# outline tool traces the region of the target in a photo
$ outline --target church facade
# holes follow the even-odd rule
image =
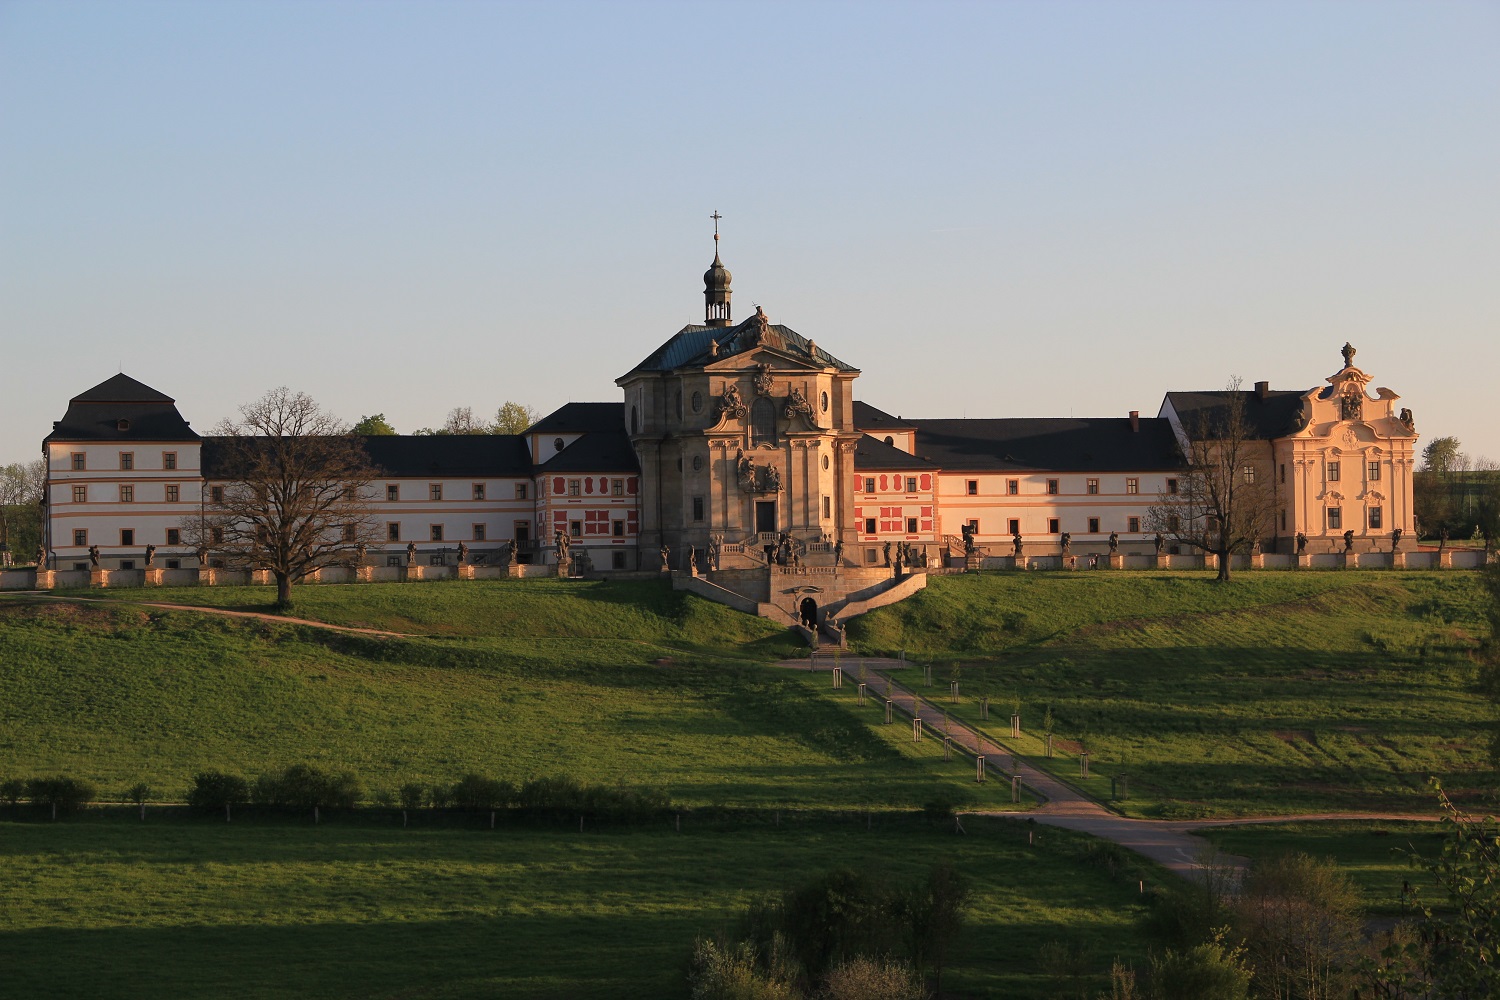
[[[1178,491],[1197,417],[1227,404],[1231,392],[1167,392],[1155,417],[1132,413],[1098,418],[904,419],[858,399],[858,368],[758,309],[747,320],[733,322],[731,276],[716,255],[705,277],[705,321],[682,328],[617,379],[617,400],[561,406],[520,435],[367,437],[363,443],[379,475],[369,502],[383,531],[362,557],[370,566],[454,566],[462,543],[469,562],[545,565],[565,550],[579,572],[600,573],[766,566],[792,558],[809,566],[884,567],[893,558],[930,567],[964,565],[964,549],[995,556],[1060,554],[1144,553],[1156,550],[1150,509]],[[186,569],[220,565],[218,555],[190,547],[185,527],[232,477],[223,440],[196,434],[168,395],[122,374],[77,395],[42,444],[48,468],[45,561],[54,570],[143,568],[150,545],[158,566]],[[1243,474],[1274,486],[1276,506],[1261,540],[1265,551],[1291,553],[1299,536],[1307,552],[1389,551],[1403,533],[1413,541],[1412,479],[1416,430],[1410,410],[1356,365],[1346,344],[1343,367],[1313,388],[1237,390],[1254,448]]]

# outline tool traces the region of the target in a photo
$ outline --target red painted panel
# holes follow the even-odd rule
[[[923,506],[920,511],[920,516],[924,518],[931,518],[933,509],[931,506]]]
[[[923,520],[921,523],[921,531],[928,531],[932,530],[933,522],[930,520]]]
[[[879,489],[883,491],[887,489],[888,476],[882,474],[879,478]]]
[[[860,507],[854,507],[854,517],[857,522],[862,519],[863,515],[863,509]]]
[[[932,478],[930,474],[922,474],[920,477],[920,487],[923,491],[931,489],[932,485]]]
[[[634,496],[638,490],[638,477],[632,477],[628,479],[627,486],[627,493]]]
[[[585,494],[593,494],[593,477],[584,477],[584,482]]]
[[[555,477],[553,481],[553,491],[555,495],[562,495],[565,493],[566,487],[565,479],[562,477]]]

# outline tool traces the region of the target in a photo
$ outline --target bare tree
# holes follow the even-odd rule
[[[10,464],[0,468],[0,552],[5,552],[7,560],[19,552],[19,559],[29,559],[41,541],[42,504],[44,497],[47,472],[45,459],[38,459],[31,462]]]
[[[282,387],[241,408],[241,421],[226,420],[216,428],[224,484],[210,484],[202,518],[184,524],[197,545],[223,552],[234,561],[270,570],[276,581],[278,607],[290,606],[292,586],[319,568],[339,562],[360,544],[376,541],[376,522],[370,498],[375,473],[361,442],[340,420],[322,411],[311,396]]]
[[[1266,534],[1273,521],[1277,501],[1269,466],[1269,453],[1264,442],[1258,438],[1246,415],[1246,393],[1240,390],[1240,378],[1234,378],[1216,405],[1200,407],[1182,416],[1181,443],[1186,469],[1175,481],[1176,491],[1162,490],[1148,513],[1148,529],[1218,557],[1217,580],[1229,581],[1232,554],[1248,550]]]

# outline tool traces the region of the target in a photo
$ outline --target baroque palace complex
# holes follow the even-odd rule
[[[565,404],[517,436],[372,436],[363,441],[378,475],[373,500],[380,541],[360,553],[364,567],[453,567],[461,544],[469,567],[539,568],[568,553],[567,573],[749,568],[788,563],[852,571],[899,562],[946,566],[1002,559],[1017,566],[1062,555],[1170,558],[1147,523],[1150,507],[1177,492],[1197,415],[1226,405],[1229,391],[1167,392],[1155,417],[903,419],[855,397],[859,369],[759,310],[738,324],[731,319],[731,277],[716,254],[705,278],[706,320],[682,328],[617,379],[616,401]],[[186,527],[230,477],[223,440],[196,434],[167,395],[122,373],[76,396],[43,443],[48,467],[45,568],[55,571],[144,569],[149,545],[157,568],[192,570],[220,566],[211,549],[195,550]],[[1307,554],[1391,552],[1394,531],[1413,536],[1413,418],[1388,388],[1373,389],[1346,344],[1342,367],[1313,388],[1273,389],[1263,381],[1240,393],[1253,456],[1241,474],[1275,486],[1263,552],[1292,553],[1298,535]]]

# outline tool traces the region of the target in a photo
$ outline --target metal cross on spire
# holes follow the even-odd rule
[[[718,223],[722,216],[715,210],[711,217],[714,222],[714,238],[716,245],[719,240]]]

